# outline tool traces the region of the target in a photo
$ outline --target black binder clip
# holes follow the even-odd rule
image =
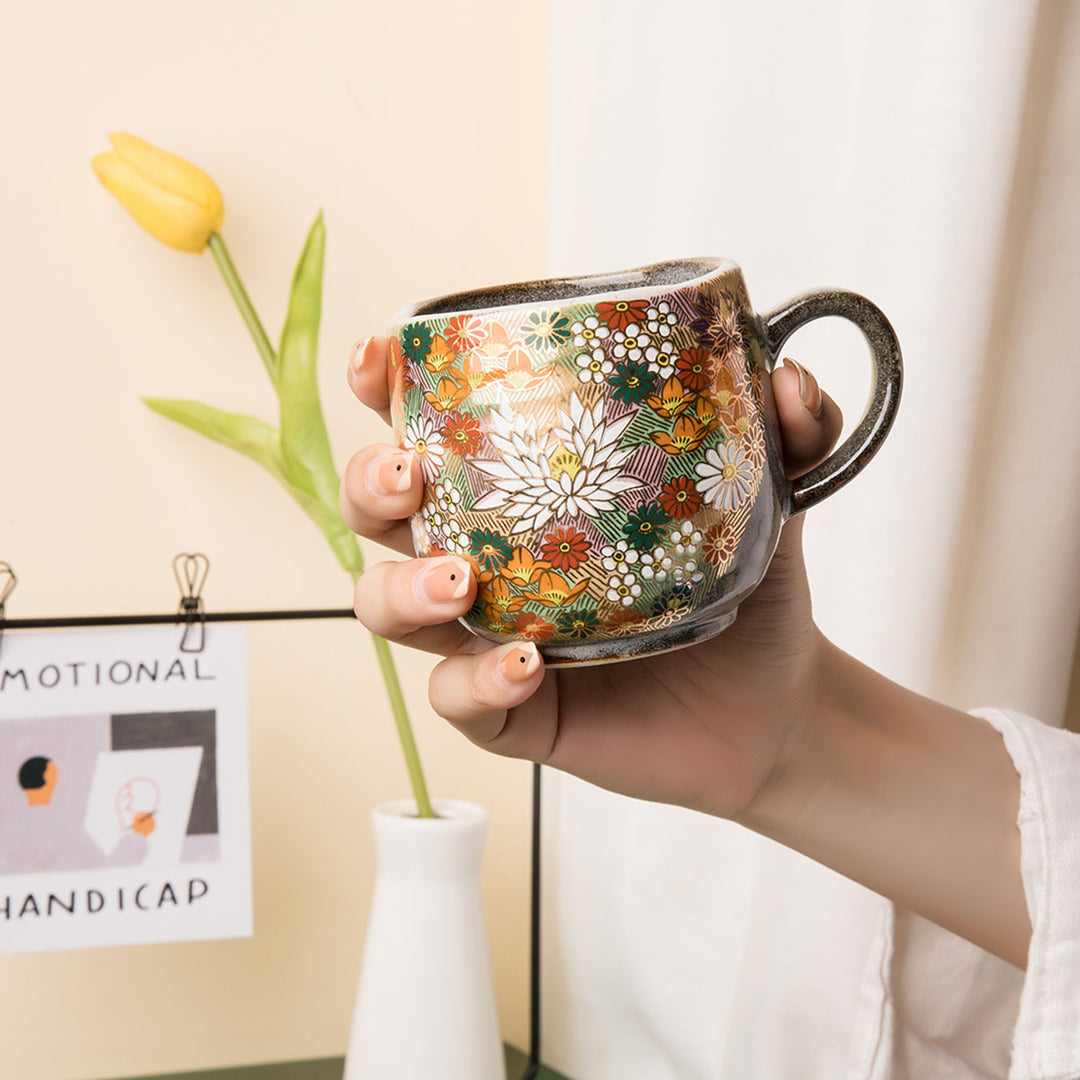
[[[209,559],[204,555],[183,553],[176,556],[173,561],[174,575],[181,593],[178,614],[184,621],[184,628],[179,647],[180,651],[188,653],[202,653],[205,645],[205,613],[201,594],[209,569]]]
[[[5,605],[17,583],[17,578],[11,566],[5,562],[0,562],[0,650],[2,648],[5,614]]]

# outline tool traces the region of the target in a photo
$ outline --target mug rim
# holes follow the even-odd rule
[[[391,320],[391,327],[430,318],[435,319],[465,313],[481,315],[495,311],[510,311],[538,307],[565,306],[579,301],[602,302],[606,299],[648,296],[694,286],[721,274],[742,273],[739,264],[725,257],[693,257],[665,260],[625,270],[564,277],[553,277],[459,291],[420,301],[401,309]],[[681,266],[697,268],[699,272],[678,280],[634,281],[630,275],[644,276],[651,273],[658,277]],[[522,292],[527,297],[519,301],[483,304],[482,300],[516,292]],[[528,296],[554,287],[567,287],[579,291],[566,295],[544,297]]]

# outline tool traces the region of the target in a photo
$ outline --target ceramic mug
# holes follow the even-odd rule
[[[784,520],[823,499],[857,474],[876,452],[892,424],[902,386],[901,356],[896,336],[881,310],[858,294],[830,289],[803,294],[762,317],[752,311],[739,266],[727,259],[692,259],[661,263],[621,273],[531,282],[451,295],[415,305],[397,316],[390,332],[393,363],[392,417],[398,444],[416,453],[425,483],[424,501],[410,523],[418,556],[458,554],[472,561],[478,581],[476,603],[462,620],[471,631],[491,641],[535,640],[549,665],[610,662],[688,645],[711,637],[733,622],[738,606],[764,577]],[[871,349],[873,374],[870,403],[855,430],[823,463],[797,481],[786,480],[769,375],[787,338],[803,324],[828,315],[849,319],[863,331]]]

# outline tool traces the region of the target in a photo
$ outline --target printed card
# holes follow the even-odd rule
[[[246,637],[242,627],[210,624],[201,653],[180,652],[181,629],[173,627],[67,632],[5,633],[0,644],[0,953],[241,937],[253,933],[247,735]]]

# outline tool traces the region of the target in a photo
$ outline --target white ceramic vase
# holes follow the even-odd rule
[[[480,806],[458,800],[434,800],[435,819],[417,817],[415,801],[408,799],[383,804],[373,810],[376,863],[375,883],[346,1061],[344,1080],[506,1080],[480,878],[488,813]]]

